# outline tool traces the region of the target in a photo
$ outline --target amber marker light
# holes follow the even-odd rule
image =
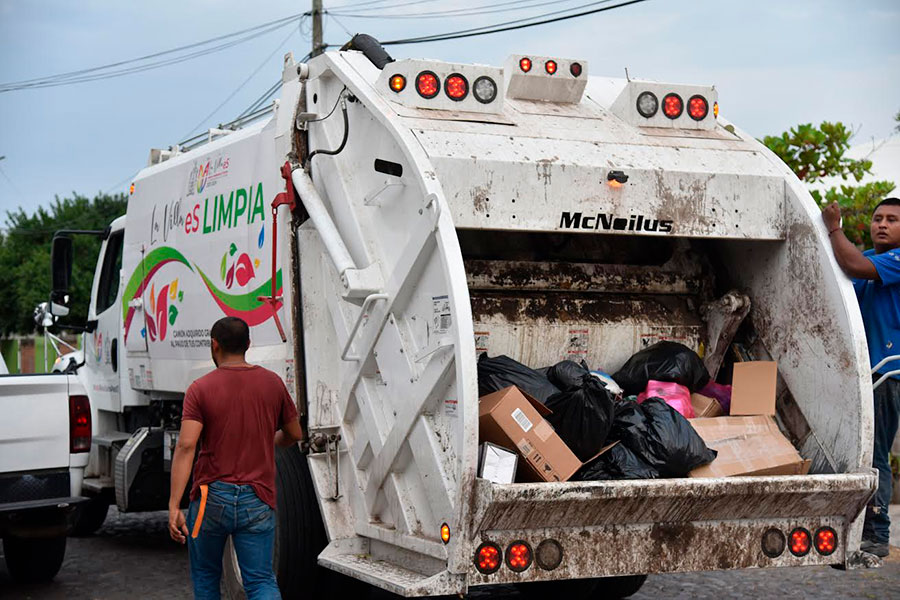
[[[715,118],[717,118],[719,113],[719,105],[717,101],[715,101],[713,107],[713,113]]]
[[[400,74],[396,74],[390,77],[389,84],[390,89],[396,93],[398,93],[404,90],[406,86],[406,77]]]
[[[449,543],[451,534],[450,529],[447,523],[442,524],[440,532],[441,538],[444,544]]]
[[[131,182],[129,194],[133,194],[135,190],[135,184]]]

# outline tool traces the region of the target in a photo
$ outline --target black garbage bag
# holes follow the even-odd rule
[[[691,392],[701,389],[710,379],[708,372],[702,360],[694,351],[680,343],[665,341],[660,341],[633,355],[612,377],[623,389],[626,395],[638,394],[644,391],[650,380],[676,382],[689,388]]]
[[[479,397],[514,385],[544,404],[550,396],[561,391],[549,381],[547,377],[528,367],[504,355],[493,357],[488,357],[487,353],[482,353],[479,358],[477,367],[478,373]]]
[[[573,479],[585,481],[600,480],[638,479],[654,479],[659,477],[659,472],[649,465],[636,454],[620,442],[614,446],[595,460],[589,463],[577,472]]]
[[[610,441],[618,440],[648,465],[659,472],[660,477],[686,477],[690,471],[715,459],[716,452],[708,448],[701,437],[695,431],[687,419],[659,398],[649,398],[640,405],[634,402],[622,401],[617,403],[614,421],[609,436]]]
[[[614,399],[599,380],[588,373],[582,379],[580,387],[558,393],[548,398],[545,405],[554,412],[546,417],[553,426],[556,432],[578,458],[583,462],[595,456],[606,443],[607,436],[613,421],[615,410]]]
[[[564,360],[548,368],[546,372],[547,377],[555,386],[564,391],[570,391],[582,386],[583,377],[590,374],[590,370],[587,364],[583,360],[579,363],[569,360]]]

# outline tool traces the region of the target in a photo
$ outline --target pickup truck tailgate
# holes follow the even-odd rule
[[[70,462],[69,451],[69,421],[68,376],[61,374],[42,374],[38,375],[10,375],[0,378],[0,400],[3,417],[0,421],[0,473],[68,467]]]
[[[487,576],[471,568],[471,585],[530,580],[575,578],[662,572],[841,563],[844,559],[848,527],[874,492],[876,484],[874,472],[852,474],[652,480],[578,482],[498,485],[478,479],[473,543],[493,542],[503,549],[516,540],[524,540],[535,549],[546,539],[553,539],[561,545],[564,558],[557,569],[533,568],[519,574],[503,568]],[[762,550],[762,536],[773,527],[787,536],[798,526],[813,534],[821,527],[832,527],[838,536],[836,551],[824,557],[813,548],[804,556],[794,556],[787,548],[778,557],[768,557]]]

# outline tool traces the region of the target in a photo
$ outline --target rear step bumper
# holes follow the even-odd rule
[[[478,479],[475,517],[472,524],[473,556],[467,584],[471,585],[667,572],[844,563],[849,528],[874,492],[877,483],[873,471],[839,475],[823,475],[524,484],[497,485]],[[504,564],[494,574],[482,574],[475,568],[474,551],[482,542],[493,542],[503,551],[513,542],[523,540],[534,549],[547,538],[557,541],[563,549],[563,559],[558,568],[546,570],[535,564],[522,573],[513,572]],[[822,526],[832,527],[838,535],[838,548],[825,557],[814,548],[799,558],[787,549],[772,559],[762,551],[762,534],[774,527],[787,536],[799,526],[813,534]]]

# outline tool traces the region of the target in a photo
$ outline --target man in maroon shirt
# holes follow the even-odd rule
[[[276,503],[274,445],[288,447],[303,438],[296,408],[281,378],[273,372],[246,362],[245,355],[250,343],[248,325],[240,318],[226,317],[216,322],[210,331],[212,357],[217,369],[193,382],[185,394],[181,428],[172,463],[169,508],[169,532],[174,541],[188,544],[195,599],[218,599],[225,540],[231,535],[241,572],[242,580],[248,599],[281,598],[272,567]],[[179,507],[199,441],[199,451],[194,469],[190,508],[187,520]]]

